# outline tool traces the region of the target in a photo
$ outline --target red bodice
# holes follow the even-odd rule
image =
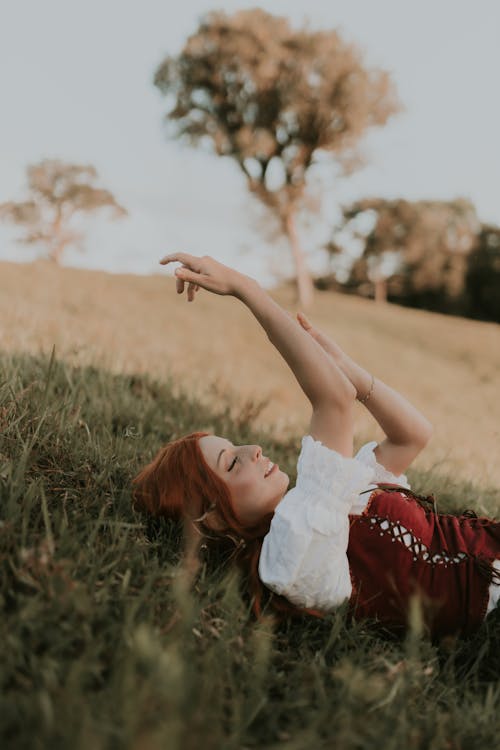
[[[425,504],[425,499],[397,485],[379,483],[379,489],[373,491],[367,506],[361,515],[350,515],[350,532],[347,553],[352,584],[352,594],[349,601],[351,614],[356,618],[375,618],[385,627],[397,633],[405,630],[408,624],[408,608],[412,594],[419,594],[425,622],[432,636],[467,635],[476,630],[484,619],[489,597],[489,588],[494,572],[491,562],[500,557],[500,522],[485,518],[439,514]]]

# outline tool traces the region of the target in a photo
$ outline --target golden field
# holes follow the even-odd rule
[[[31,263],[0,262],[0,349],[6,351],[49,352],[55,344],[56,356],[74,364],[94,364],[116,372],[147,372],[161,379],[171,374],[181,386],[208,400],[229,398],[235,414],[243,400],[269,398],[269,402],[255,421],[255,426],[278,430],[281,436],[306,434],[311,409],[292,374],[250,312],[238,300],[199,291],[193,303],[176,293],[172,270],[159,267],[159,274],[148,276],[122,275],[63,267],[41,260]],[[332,292],[317,292],[315,302],[308,314],[312,322],[334,338],[344,350],[368,370],[407,397],[434,425],[434,436],[413,466],[466,480],[485,487],[500,487],[500,325],[389,305],[377,305],[374,301]],[[357,403],[355,448],[368,440],[381,440],[384,434],[366,408]],[[272,291],[273,298],[294,315],[297,309],[293,290],[285,285]]]

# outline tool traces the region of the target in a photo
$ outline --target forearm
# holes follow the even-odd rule
[[[432,432],[432,424],[407,399],[375,376],[374,387],[370,396],[364,405],[377,421],[389,439],[396,444],[404,444],[418,441],[427,442]],[[339,366],[356,389],[359,399],[361,399],[369,392],[371,384],[371,375],[343,351]]]
[[[328,400],[343,404],[353,401],[356,395],[355,389],[347,377],[326,352],[319,348],[311,338],[270,296],[253,278],[244,277],[238,287],[236,295],[249,309],[264,329],[270,341],[278,350],[289,366],[309,401],[314,407]]]

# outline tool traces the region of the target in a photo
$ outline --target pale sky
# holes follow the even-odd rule
[[[152,83],[154,71],[166,55],[177,53],[205,10],[222,9],[229,12],[254,5],[237,0],[172,2],[160,0],[3,0],[0,13],[0,201],[25,198],[26,166],[47,157],[95,165],[101,181],[130,212],[130,218],[115,222],[89,217],[85,255],[70,249],[64,257],[63,265],[136,273],[171,273],[157,264],[164,253],[180,249],[197,255],[208,254],[253,276],[265,284],[271,283],[273,264],[290,273],[292,269],[286,242],[272,244],[258,227],[262,222],[260,210],[248,193],[243,176],[233,162],[167,141],[162,131],[164,100]],[[332,171],[324,195],[325,219],[317,217],[300,231],[312,270],[322,271],[325,257],[319,244],[329,236],[329,222],[335,219],[338,204],[370,195],[392,198],[451,200],[462,195],[472,200],[481,220],[500,224],[500,101],[498,96],[500,4],[497,0],[378,0],[276,0],[258,4],[271,13],[288,16],[295,26],[308,20],[312,28],[337,28],[345,39],[360,46],[365,64],[390,70],[406,111],[392,118],[385,127],[368,131],[361,145],[369,165],[348,178],[334,180]],[[27,261],[41,254],[41,250],[13,243],[20,231],[0,224],[0,259]]]

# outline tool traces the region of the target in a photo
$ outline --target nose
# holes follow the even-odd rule
[[[261,458],[262,454],[262,450],[259,445],[254,445],[253,447],[252,445],[252,449],[253,461],[257,461]]]

